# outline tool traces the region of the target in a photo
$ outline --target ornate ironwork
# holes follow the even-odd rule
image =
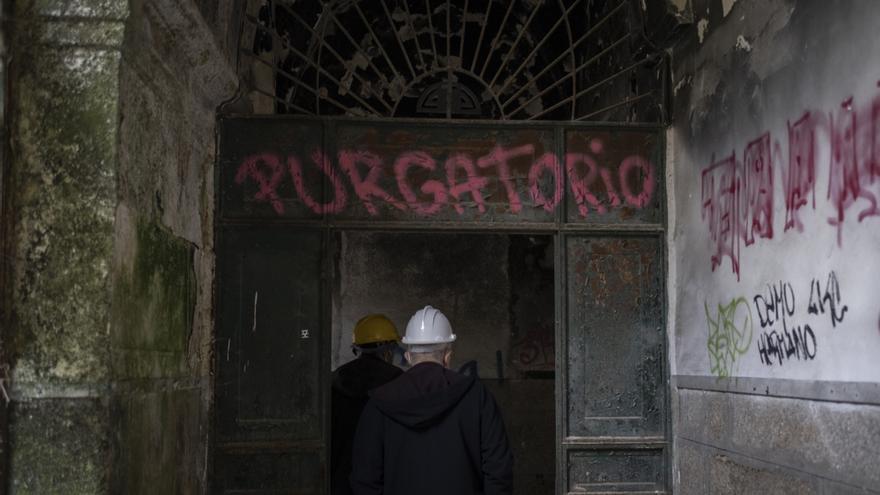
[[[506,120],[580,120],[657,122],[662,119],[664,68],[662,55],[642,36],[644,24],[641,2],[627,0],[350,0],[298,2],[291,0],[247,0],[244,8],[240,64],[254,113],[404,117],[476,118]]]
[[[431,115],[443,114],[450,117],[469,116],[481,116],[480,105],[476,95],[467,87],[456,82],[444,81],[435,84],[426,89],[417,101],[416,112],[420,114]]]

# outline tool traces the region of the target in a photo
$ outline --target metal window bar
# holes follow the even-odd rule
[[[462,14],[461,19],[461,33],[459,47],[459,51],[460,63],[462,67],[464,64],[464,48],[466,35],[469,0],[465,0]]]
[[[405,18],[412,32],[414,41],[415,42],[421,65],[423,71],[427,71],[429,68],[426,64],[419,39],[419,34],[415,27],[415,24],[412,19],[412,15],[408,5],[408,1],[404,0],[403,4],[405,13]]]
[[[299,22],[313,37],[316,40],[324,47],[344,66],[346,62],[339,52],[330,45],[323,36],[316,31],[300,16],[293,11],[285,8],[293,18]],[[388,111],[392,110],[392,105],[385,101],[383,95],[376,92],[375,88],[360,76],[356,70],[352,70],[352,76],[360,82],[363,87],[367,88]]]
[[[499,95],[503,94],[507,88],[515,79],[532,58],[537,54],[540,49],[550,38],[556,31],[563,22],[566,22],[570,13],[580,2],[580,0],[576,0],[564,13],[546,33],[539,43],[535,45],[531,52],[524,58],[514,73],[512,73],[498,92]]]
[[[501,63],[491,81],[488,85],[490,88],[493,87],[497,79],[503,70],[525,33],[526,33],[534,18],[541,9],[535,8],[531,12],[527,20],[520,29],[514,42],[510,46],[504,56],[501,57]]]
[[[413,88],[424,91],[420,81],[429,81],[428,88],[444,81],[450,89],[453,81],[481,96],[482,116],[494,115],[503,120],[559,119],[559,109],[570,104],[563,114],[570,120],[584,120],[661,95],[662,76],[655,79],[643,72],[633,73],[633,89],[620,77],[654,57],[657,48],[646,41],[630,49],[625,43],[638,41],[638,21],[628,15],[629,0],[600,6],[605,12],[580,12],[593,4],[579,0],[559,0],[535,5],[528,2],[487,0],[484,7],[470,0],[445,0],[435,13],[432,0],[413,0],[369,2],[362,0],[322,4],[320,8],[306,11],[295,4],[266,0],[251,2],[242,17],[244,37],[271,40],[273,53],[263,53],[253,42],[240,41],[241,51],[252,60],[267,66],[278,82],[253,89],[279,103],[273,110],[277,113],[299,113],[313,115],[363,114],[378,116],[419,116],[420,108],[400,104],[418,97]],[[575,59],[589,41],[607,39],[617,30],[625,33],[584,62],[575,66]],[[586,78],[602,77],[603,70],[592,69],[605,58],[612,65],[628,67],[580,90]],[[650,106],[633,106],[628,114],[614,113],[625,121],[639,121],[638,113],[657,118]],[[589,93],[601,109],[584,111],[582,98]],[[297,95],[302,90],[314,97],[314,111]],[[451,97],[447,93],[445,118],[457,116],[451,106]],[[445,9],[445,33],[433,17]],[[573,16],[586,14],[587,26],[572,24]],[[496,1],[507,8],[492,19]],[[445,35],[445,60],[436,37]],[[535,111],[529,108],[538,98],[544,101]],[[351,65],[353,56],[362,57],[362,65]],[[429,36],[431,45],[424,49],[422,36]],[[305,41],[295,29],[301,29],[310,36]],[[551,20],[549,29],[536,19]],[[457,64],[451,62],[454,52],[461,58]],[[377,27],[387,22],[391,33]],[[332,36],[340,34],[345,40],[333,41]],[[307,22],[305,11],[310,19],[317,15],[315,23]],[[356,40],[362,36],[368,51]],[[644,58],[631,64],[637,53]],[[479,36],[473,30],[475,21],[479,26]],[[320,86],[323,80],[331,83],[328,88]],[[659,100],[660,114],[664,115],[663,103]],[[468,75],[465,79],[456,79],[456,74]],[[340,95],[331,96],[334,86]],[[256,87],[257,79],[248,83]]]
[[[584,34],[580,37],[555,59],[550,63],[546,65],[544,69],[531,79],[536,80],[545,74],[567,56],[572,55],[574,51],[607,21],[627,4],[622,2],[602,19],[593,26]],[[530,86],[524,84],[523,87],[502,103],[505,109],[510,102]],[[576,73],[581,67],[579,67],[571,71]]]
[[[395,38],[404,57],[404,58],[414,80],[417,76],[408,53],[398,32],[392,16],[388,9],[387,5],[385,1],[380,1],[385,14]]]
[[[576,118],[573,120],[580,121],[584,121],[589,119],[589,118],[617,108],[621,106],[631,104],[654,95],[655,91],[653,90],[648,91],[648,92],[629,98],[617,103],[612,104],[600,109]]]
[[[275,37],[284,48],[289,50],[307,64],[311,66],[317,71],[323,74],[339,88],[344,88],[343,84],[332,74],[294,47],[277,37]],[[359,103],[377,115],[381,115],[381,113],[353,92],[347,93]],[[273,69],[293,80],[301,82],[297,77],[276,66]],[[303,82],[299,87],[308,88],[312,93],[319,91],[315,88],[310,88]],[[334,100],[326,95],[322,95],[323,99]],[[266,29],[262,27],[258,25],[258,29]],[[262,59],[252,54],[255,58]],[[344,105],[342,108],[345,109]]]
[[[430,0],[425,0],[426,14],[429,26],[429,35],[431,42],[435,63],[438,59],[438,53],[436,45],[435,34],[432,17],[433,17],[430,4]]]
[[[475,48],[471,62],[470,69],[471,72],[474,73],[475,65],[482,47],[482,42],[484,37],[485,31],[494,2],[492,0],[488,0],[488,5],[486,13],[484,14],[479,37],[477,42]]]
[[[343,34],[350,43],[355,51],[361,51],[361,47],[354,39],[350,33],[339,20],[333,11],[327,11],[327,14],[336,26]],[[380,79],[382,80],[383,84],[388,85],[389,82],[386,76],[372,61],[371,57],[365,57],[369,65]]]
[[[349,107],[327,95],[321,95],[319,91],[306,83],[296,76],[283,69],[273,66],[272,62],[268,61],[261,57],[253,54],[246,54],[251,58],[270,67],[280,75],[302,88],[318,97],[327,101],[344,111],[350,108]],[[279,97],[277,94],[273,96],[279,100],[285,102],[285,105],[296,107],[296,105],[287,99]],[[265,90],[260,90],[265,94]]]
[[[651,60],[650,58],[645,58],[631,65],[584,89],[562,100],[556,104],[536,115],[528,118],[527,120],[534,120],[546,114],[567,103],[572,102],[572,103],[582,96],[615,79],[635,68]]]
[[[487,68],[494,54],[492,50],[496,49],[499,39],[504,32],[504,28],[516,2],[511,0],[509,4],[508,8],[496,34],[489,46],[489,52],[482,68],[480,72],[480,78],[483,79]]]
[[[553,83],[537,94],[527,100],[514,110],[508,114],[512,116],[524,109],[529,104],[536,99],[542,96],[570,78],[574,78],[585,69],[593,64],[620,44],[628,40],[631,35],[628,33],[601,51],[573,70],[569,72],[562,78]],[[513,97],[502,104],[505,109]]]
[[[394,79],[402,78],[401,74],[397,71],[396,65],[391,60],[380,38],[374,32],[371,24],[365,16],[358,3],[356,1],[353,5],[357,13],[375,42],[378,46],[383,56],[394,74]]]

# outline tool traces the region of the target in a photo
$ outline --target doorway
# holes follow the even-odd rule
[[[217,320],[213,466],[213,487],[217,493],[326,493],[329,437],[329,372],[350,356],[345,336],[363,312],[385,312],[402,328],[413,311],[428,303],[448,312],[463,339],[456,344],[456,367],[470,360],[502,406],[517,457],[518,493],[663,493],[668,485],[669,463],[664,264],[665,201],[662,133],[659,128],[565,123],[518,124],[239,117],[221,120],[217,229]]]
[[[462,372],[476,374],[492,393],[501,408],[515,460],[514,493],[524,495],[553,495],[555,488],[555,367],[554,244],[552,235],[370,231],[348,230],[335,233],[331,364],[334,369],[353,358],[351,350],[351,330],[358,319],[369,313],[385,313],[402,333],[411,314],[428,303],[439,309],[451,320],[457,338],[451,367]]]

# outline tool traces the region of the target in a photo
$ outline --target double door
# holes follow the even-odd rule
[[[330,334],[334,285],[338,283],[336,233],[351,229],[389,231],[535,233],[554,237],[555,369],[557,493],[635,493],[668,490],[668,387],[665,310],[664,196],[661,135],[658,129],[544,124],[539,126],[262,118],[235,118],[222,121],[218,175],[215,395],[212,456],[212,492],[325,494],[328,489]]]

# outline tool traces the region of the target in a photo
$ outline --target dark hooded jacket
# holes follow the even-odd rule
[[[353,437],[362,411],[369,398],[367,392],[388,382],[404,373],[397,367],[387,363],[378,357],[371,354],[363,354],[358,358],[338,368],[332,375],[331,434],[331,486],[333,495],[345,495],[352,494],[349,483],[349,476],[351,469],[351,454]]]
[[[447,369],[436,363],[420,363],[396,379],[374,390],[361,416],[354,442],[351,486],[355,495],[491,495],[512,493],[513,459],[500,411],[493,397],[478,380]]]

